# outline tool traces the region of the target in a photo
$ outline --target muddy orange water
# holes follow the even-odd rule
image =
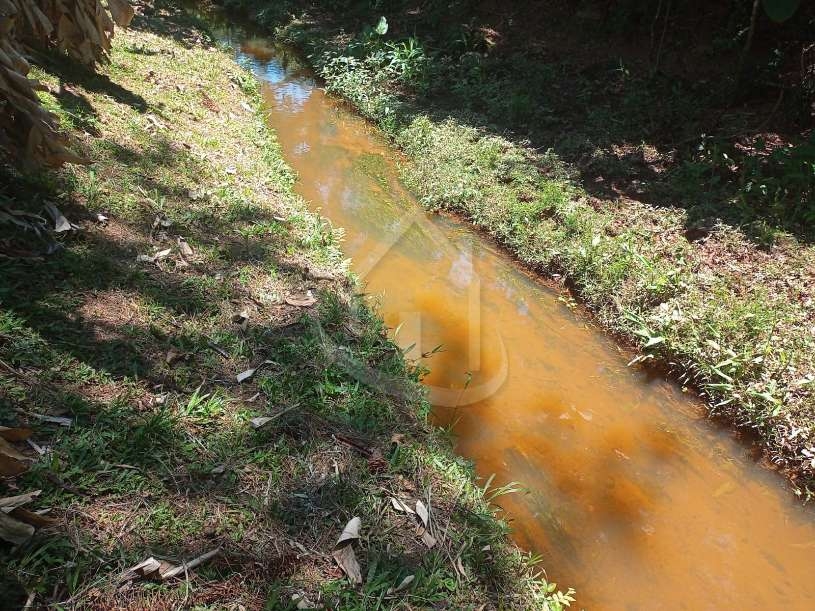
[[[269,123],[276,130],[287,161],[300,174],[296,190],[335,225],[345,229],[344,249],[371,294],[379,297],[381,312],[402,346],[416,344],[410,354],[417,358],[440,344],[443,348],[425,360],[432,372],[426,379],[439,421],[454,423],[458,452],[474,461],[480,477],[495,475],[495,485],[518,480],[529,491],[500,498],[519,545],[541,554],[550,579],[577,589],[577,609],[654,609],[815,610],[815,523],[812,511],[798,505],[779,476],[756,463],[745,445],[705,418],[702,406],[671,383],[626,366],[627,357],[609,339],[561,302],[557,294],[528,275],[465,224],[425,213],[399,182],[395,153],[376,131],[321,90],[295,57],[233,30],[223,32],[262,82]]]

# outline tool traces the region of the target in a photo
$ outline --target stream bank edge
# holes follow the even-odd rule
[[[426,424],[429,408],[418,380],[422,372],[409,365],[348,278],[335,230],[292,193],[293,178],[262,115],[258,83],[205,33],[205,28],[170,2],[140,2],[131,29],[117,32],[110,62],[97,76],[54,56],[33,71],[49,88],[41,97],[93,162],[92,167],[68,167],[56,174],[22,175],[4,165],[4,197],[34,211],[40,201],[55,201],[77,228],[59,239],[63,247],[53,257],[3,259],[0,320],[0,415],[5,426],[29,426],[49,455],[13,481],[4,481],[1,496],[42,490],[31,510],[49,508],[53,522],[22,545],[0,549],[8,598],[77,607],[221,608],[238,602],[249,608],[293,608],[292,596],[353,609],[446,603],[461,608],[558,608],[569,599],[541,577],[535,560],[507,541],[508,529],[475,481],[471,465],[453,453],[447,436]],[[330,555],[338,535],[352,516],[361,516],[363,537],[354,545],[366,581],[352,588]],[[207,558],[186,580],[120,582],[125,570],[154,555],[174,563]],[[430,506],[439,542],[429,550],[418,535],[412,517],[395,510],[390,497]],[[399,382],[396,396],[360,384],[335,353],[341,351]],[[31,415],[51,412],[72,422],[69,429]],[[389,595],[409,575],[415,576],[409,587]]]

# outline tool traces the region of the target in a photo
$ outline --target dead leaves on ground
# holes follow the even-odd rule
[[[0,498],[0,539],[18,545],[28,540],[34,533],[36,528],[41,528],[55,525],[55,521],[40,513],[36,513],[22,507],[31,502],[41,494],[41,490],[36,490],[31,492],[9,497]]]
[[[257,366],[257,367],[246,370],[237,374],[236,379],[238,383],[242,383],[252,378],[259,371],[265,367],[270,365],[274,365],[276,363],[270,360],[266,360]]]
[[[350,583],[354,585],[361,585],[363,580],[360,566],[353,546],[360,538],[361,518],[353,517],[345,526],[332,552],[332,556],[338,565],[348,577]],[[397,585],[388,589],[386,595],[390,597],[407,589],[415,579],[415,575],[408,575]],[[301,607],[297,608],[313,608],[311,607]]]
[[[431,534],[431,517],[429,508],[420,500],[416,501],[414,509],[403,501],[395,497],[391,497],[390,500],[392,507],[398,512],[416,516],[420,523],[418,533],[423,543],[431,550],[439,541]]]
[[[178,235],[177,242],[178,246],[181,256],[185,259],[191,259],[194,255],[194,251],[184,237]]]
[[[31,433],[30,429],[22,429],[20,428],[12,429],[4,427],[4,431],[0,435],[0,475],[7,476],[16,476],[28,470],[29,464],[33,459],[24,455],[12,445],[9,439],[13,441],[22,441],[28,438]]]
[[[334,546],[332,557],[348,578],[351,584],[358,585],[362,583],[362,575],[354,546],[360,539],[361,518],[355,516],[347,523]],[[419,534],[424,544],[429,548],[436,546],[437,540],[431,533],[431,511],[420,499],[415,502],[415,509],[403,501],[395,497],[390,497],[391,506],[398,512],[415,516],[418,520],[420,529]],[[387,595],[393,595],[408,588],[414,579],[415,575],[408,575],[397,585],[388,589]]]
[[[4,240],[0,254],[7,258],[14,259],[40,259],[44,256],[59,252],[63,246],[56,238],[57,235],[79,230],[79,226],[69,221],[57,207],[51,202],[45,202],[42,210],[37,214],[12,207],[12,202],[5,198],[0,198],[0,224],[12,226],[26,234],[32,234],[42,240],[42,245],[36,249],[32,249],[13,238]]]
[[[136,565],[128,569],[120,576],[119,581],[125,583],[142,578],[164,582],[185,574],[211,559],[220,553],[221,549],[216,548],[180,565],[176,566],[168,562],[151,557]]]
[[[249,422],[254,429],[258,429],[264,426],[270,422],[276,419],[294,409],[299,405],[295,404],[288,407],[273,415],[269,416],[262,416],[251,418]]]
[[[48,527],[54,525],[54,521],[40,513],[32,512],[22,506],[34,501],[41,493],[41,489],[16,495],[0,498],[0,539],[16,545],[26,542],[34,533],[36,528]],[[0,426],[0,476],[12,477],[24,473],[36,459],[25,455],[12,444],[25,441],[39,452],[41,448],[29,439],[32,433],[32,429],[25,427],[10,427]]]
[[[19,545],[24,543],[34,534],[35,530],[34,526],[22,522],[11,517],[4,512],[0,511],[0,539],[4,540],[15,545]]]
[[[409,587],[415,578],[415,575],[408,575],[395,587],[389,588],[387,592],[388,595],[392,595],[402,591]]]
[[[78,229],[78,225],[71,224],[58,208],[52,202],[45,202],[45,209],[54,222],[54,227],[53,231],[56,233],[62,233]]]
[[[152,255],[147,255],[141,254],[136,256],[136,261],[140,263],[155,263],[165,258],[171,254],[172,249],[163,249]]]
[[[173,226],[173,221],[164,214],[160,213],[154,218],[149,234],[151,239],[159,241],[168,241],[169,237],[166,230]],[[184,236],[177,235],[175,239],[175,245],[180,256],[176,263],[180,266],[187,266],[196,254],[194,250]],[[147,263],[155,263],[169,256],[173,252],[173,247],[163,249],[152,255],[140,254],[136,257],[136,262]]]
[[[433,548],[437,542],[436,538],[430,534],[431,527],[429,507],[428,509],[421,500],[416,500],[416,515],[418,515],[422,523],[422,528],[420,532],[420,535],[424,544],[429,548]]]
[[[250,317],[250,313],[248,308],[244,308],[240,313],[233,315],[232,322],[240,327],[243,332],[247,330]]]
[[[355,585],[362,584],[362,579],[361,570],[355,554],[353,545],[359,538],[359,530],[361,526],[361,519],[358,517],[353,517],[346,525],[334,547],[332,555],[335,560],[340,567],[346,574],[350,582]]]
[[[287,295],[284,299],[286,304],[296,307],[309,307],[315,304],[317,300],[310,289],[308,290],[305,295]]]

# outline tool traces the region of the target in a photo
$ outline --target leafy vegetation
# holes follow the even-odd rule
[[[44,55],[31,73],[49,87],[38,98],[70,130],[92,167],[67,166],[54,173],[25,173],[4,164],[1,198],[22,224],[9,222],[0,249],[0,434],[15,437],[0,445],[1,469],[24,465],[20,474],[0,480],[2,502],[22,504],[0,523],[0,535],[10,537],[8,525],[25,519],[33,532],[0,546],[5,604],[89,608],[301,608],[309,602],[344,609],[454,607],[562,608],[572,599],[542,578],[531,559],[506,541],[507,527],[486,500],[506,491],[477,487],[470,466],[452,453],[448,439],[425,422],[429,408],[417,380],[422,372],[408,363],[348,280],[334,229],[291,193],[293,177],[262,117],[258,84],[191,19],[167,2],[141,2],[131,29],[117,33],[109,64],[93,72],[58,54]],[[355,515],[362,526],[352,545],[364,573],[356,587],[335,559],[337,536]],[[371,369],[392,382],[388,386],[366,384],[353,365]],[[429,510],[421,522],[392,499]],[[436,540],[432,547],[422,538],[423,528]]]

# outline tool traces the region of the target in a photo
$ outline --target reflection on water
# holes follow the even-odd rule
[[[591,609],[815,609],[815,532],[811,514],[789,498],[779,477],[752,462],[747,449],[703,418],[702,408],[674,386],[630,369],[614,344],[579,319],[550,292],[458,222],[424,214],[398,181],[392,150],[368,126],[325,95],[291,56],[273,50],[263,40],[238,40],[239,56],[262,80],[271,125],[275,128],[288,161],[299,173],[298,191],[348,234],[344,246],[371,293],[381,296],[382,314],[404,347],[414,343],[413,357],[444,347],[426,360],[433,372],[426,378],[440,423],[454,423],[459,452],[475,461],[480,475],[496,474],[496,482],[521,481],[530,491],[501,499],[520,545],[541,553],[553,579],[578,588],[578,605]]]

